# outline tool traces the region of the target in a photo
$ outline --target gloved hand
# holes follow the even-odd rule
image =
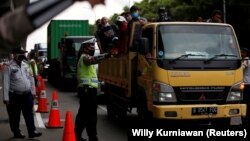
[[[110,58],[111,57],[111,53],[105,53],[105,58]]]
[[[92,7],[92,9],[95,5],[100,4],[105,4],[104,1],[106,0],[72,0],[75,1],[88,1]]]

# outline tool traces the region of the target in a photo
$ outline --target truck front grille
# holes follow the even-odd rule
[[[174,88],[175,91],[177,96],[178,102],[179,103],[216,103],[220,104],[221,103],[225,103],[229,89],[229,87],[220,86],[218,87],[211,86],[208,86],[204,87],[180,87]]]

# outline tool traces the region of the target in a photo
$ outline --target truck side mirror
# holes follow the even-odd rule
[[[149,52],[149,43],[148,38],[143,37],[141,38],[140,39],[140,46],[138,51],[140,52],[138,53],[145,54]]]

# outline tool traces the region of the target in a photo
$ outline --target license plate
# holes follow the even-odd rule
[[[213,114],[217,114],[217,107],[194,107],[196,108],[192,108],[192,115],[206,115]]]

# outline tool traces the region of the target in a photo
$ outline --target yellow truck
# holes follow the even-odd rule
[[[155,119],[172,120],[208,120],[215,124],[230,124],[231,117],[241,117],[243,120],[246,115],[246,104],[243,103],[243,91],[244,87],[243,80],[243,72],[241,64],[241,58],[239,45],[233,28],[230,24],[217,23],[181,22],[165,22],[161,23],[148,23],[142,26],[137,23],[133,24],[128,45],[129,50],[128,53],[107,59],[99,64],[98,74],[98,78],[106,83],[104,92],[107,97],[107,109],[109,118],[119,116],[125,117],[133,108],[137,108],[138,116],[142,118],[151,117]]]

